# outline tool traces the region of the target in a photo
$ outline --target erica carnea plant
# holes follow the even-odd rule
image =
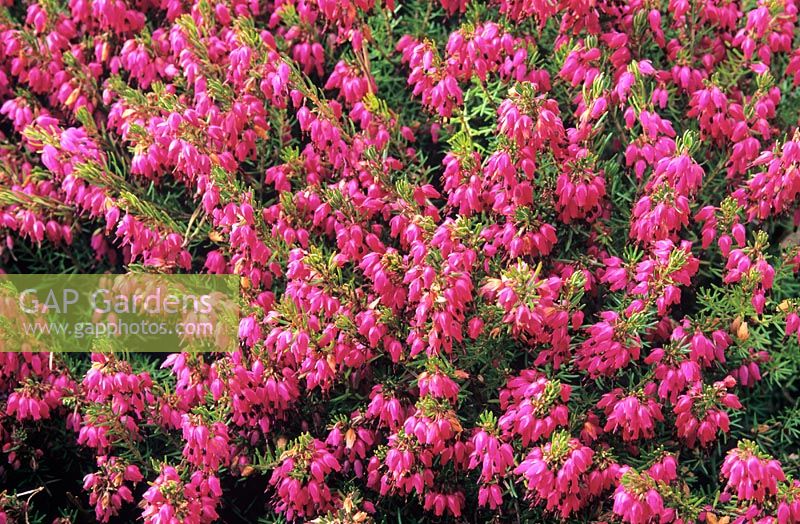
[[[206,273],[239,275],[242,311],[235,352],[119,355],[87,341],[86,354],[56,354],[0,329],[0,522],[280,523],[584,522],[800,524],[800,233],[800,41],[795,0],[1,0],[0,12],[0,268],[7,273]]]

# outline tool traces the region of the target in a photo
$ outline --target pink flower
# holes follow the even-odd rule
[[[590,498],[584,492],[584,487],[587,480],[587,474],[591,467],[594,453],[591,449],[580,444],[578,440],[569,438],[567,432],[559,431],[553,435],[551,442],[533,449],[519,466],[515,469],[514,473],[523,477],[535,503],[544,503],[547,511],[557,511],[563,519],[584,507]]]
[[[330,448],[334,456],[342,466],[342,471],[345,475],[351,471],[358,479],[366,474],[368,453],[374,446],[376,437],[376,432],[365,427],[365,420],[360,413],[354,412],[349,419],[342,416],[330,431],[325,442]]]
[[[296,440],[283,455],[280,465],[273,470],[269,484],[275,488],[276,496],[275,508],[279,512],[286,515],[288,519],[312,517],[331,508],[333,503],[333,496],[325,480],[329,473],[341,470],[341,465],[329,451],[325,443],[304,434]]]
[[[108,522],[111,517],[116,516],[124,503],[132,503],[134,499],[131,487],[143,480],[142,474],[136,465],[128,464],[118,457],[101,456],[96,459],[99,471],[89,474],[84,477],[83,489],[90,492],[89,499],[90,504],[94,505],[96,518],[101,522]]]
[[[454,403],[456,402],[460,388],[457,383],[448,376],[437,369],[434,373],[423,372],[418,378],[418,382],[420,390],[420,396],[423,397],[430,394],[433,398],[442,398],[447,399]]]
[[[646,524],[653,521],[666,522],[673,522],[678,516],[675,510],[665,504],[664,496],[660,491],[661,487],[656,480],[647,472],[639,473],[630,467],[626,466],[621,469],[622,475],[621,480],[614,494],[613,510],[616,515],[620,516],[623,522],[634,524]]]
[[[229,438],[227,426],[221,422],[215,422],[211,424],[205,423],[199,415],[183,414],[182,421],[183,438],[187,442],[182,453],[191,463],[199,468],[214,472],[221,466],[227,466],[230,460]]]
[[[589,372],[591,376],[611,375],[617,371],[626,367],[631,361],[639,359],[641,343],[635,333],[630,334],[626,333],[627,325],[615,311],[605,311],[600,314],[601,321],[587,328],[588,339],[579,347],[577,363],[579,367]]]
[[[661,405],[651,396],[655,389],[655,385],[651,381],[643,389],[632,394],[625,394],[621,388],[617,388],[604,395],[598,404],[598,408],[604,408],[607,419],[604,431],[621,432],[624,441],[635,441],[641,438],[654,438],[655,422],[663,422],[664,418],[661,411]]]
[[[785,476],[780,463],[761,452],[756,444],[748,440],[744,440],[739,443],[738,447],[730,450],[725,459],[721,471],[722,476],[727,480],[726,490],[736,495],[739,500],[748,501],[763,502],[767,496],[772,496],[778,493],[778,482],[785,480]]]
[[[679,437],[684,438],[689,446],[693,447],[698,438],[701,446],[705,446],[717,439],[717,430],[725,433],[729,431],[729,416],[722,408],[742,409],[742,406],[735,394],[728,393],[728,389],[735,386],[735,380],[729,376],[723,381],[716,382],[711,386],[699,383],[695,384],[686,394],[680,396],[674,408],[676,415],[676,423]]]
[[[570,386],[549,380],[534,370],[525,370],[518,376],[510,379],[506,388],[500,392],[500,407],[505,411],[498,421],[498,425],[508,436],[521,436],[523,446],[550,436],[558,427],[568,425],[568,413],[567,404],[571,391]]]
[[[490,484],[504,477],[508,469],[514,465],[514,453],[511,445],[502,441],[496,434],[495,426],[496,422],[492,415],[485,412],[482,416],[481,429],[477,429],[471,440],[474,449],[470,455],[469,469],[476,469],[479,465],[481,470],[479,480],[483,484]]]
[[[143,509],[142,516],[146,524],[154,524],[164,522],[184,522],[188,524],[203,524],[210,523],[219,518],[216,508],[222,495],[219,480],[213,476],[205,476],[199,472],[192,473],[189,481],[185,482],[175,467],[163,464],[159,475],[148,490],[144,494],[140,505]]]
[[[431,490],[426,493],[423,506],[425,510],[430,511],[438,517],[447,514],[456,517],[462,516],[462,511],[465,501],[465,497],[462,491],[458,491],[451,493],[443,493]]]

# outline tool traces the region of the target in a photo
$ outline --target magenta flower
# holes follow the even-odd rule
[[[560,431],[555,433],[551,441],[544,445],[534,448],[513,472],[523,477],[534,501],[543,501],[547,510],[557,511],[563,519],[585,506],[589,499],[585,490],[587,475],[592,465],[593,451],[575,439],[570,439],[566,432]]]
[[[748,501],[763,502],[766,497],[776,495],[778,491],[778,482],[785,480],[784,472],[779,462],[762,453],[754,442],[744,440],[739,443],[738,447],[730,450],[726,457],[721,470],[722,477],[727,480],[726,489],[742,501]]]
[[[656,423],[665,421],[661,410],[661,406],[652,396],[655,390],[655,384],[650,382],[642,390],[627,394],[620,388],[613,390],[609,393],[605,394],[598,404],[598,407],[604,409],[607,419],[604,429],[607,432],[620,432],[624,441],[634,441],[644,438],[653,438]]]

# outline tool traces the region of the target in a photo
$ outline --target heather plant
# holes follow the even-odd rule
[[[754,524],[800,524],[800,89],[800,40],[795,0],[266,0],[1,0],[0,10],[0,273],[233,274],[240,279],[238,341],[233,351],[129,353],[86,338],[82,353],[62,353],[13,332],[11,306],[0,293],[0,522],[280,523],[584,522]]]

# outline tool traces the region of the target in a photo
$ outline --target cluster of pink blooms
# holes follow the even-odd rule
[[[661,405],[654,397],[656,387],[652,381],[639,391],[627,392],[620,388],[616,388],[610,392],[605,394],[597,405],[604,410],[607,421],[603,431],[621,434],[622,439],[626,441],[637,441],[641,439],[649,439],[654,437],[656,423],[665,421],[661,409]]]
[[[681,493],[675,490],[674,484],[678,477],[676,459],[671,455],[667,455],[643,472],[639,472],[627,466],[620,469],[620,482],[614,494],[613,512],[624,522],[632,524],[653,522],[676,523],[691,522],[691,517],[681,514],[675,506],[679,505]]]
[[[98,522],[108,522],[110,518],[118,512],[123,503],[130,503],[134,501],[131,486],[142,481],[143,477],[138,467],[134,465],[127,465],[117,457],[100,456],[98,460],[99,471],[87,475],[84,480],[83,489],[90,493],[89,501],[95,508],[95,512]]]
[[[328,450],[327,444],[305,434],[299,438],[292,448],[284,453],[284,458],[278,467],[273,470],[269,483],[275,487],[280,501],[277,509],[285,513],[289,519],[309,516],[328,509],[332,505],[333,496],[329,487],[325,480],[328,474],[341,469],[339,462]]]
[[[709,522],[800,524],[800,484],[751,424],[746,401],[772,386],[765,379],[800,342],[800,297],[792,296],[800,269],[800,179],[800,123],[786,85],[800,85],[800,49],[796,47],[798,1],[444,0],[430,3],[363,0],[72,0],[0,1],[0,274],[55,253],[90,270],[233,274],[240,279],[239,343],[227,353],[172,352],[162,360],[103,353],[86,341],[91,358],[61,358],[34,338],[11,333],[13,306],[0,285],[0,478],[32,469],[50,452],[36,437],[55,429],[92,460],[83,465],[83,503],[101,522],[139,518],[148,524],[206,523],[241,516],[303,522],[372,522],[426,513],[426,520],[502,520],[518,513],[533,523],[571,519],[635,524]],[[11,522],[22,500],[0,490],[0,524]],[[693,471],[702,463],[722,465],[720,471]],[[712,488],[687,495],[705,480]]]
[[[594,453],[592,449],[581,444],[579,440],[570,438],[566,432],[560,431],[553,436],[552,441],[542,446],[535,447],[515,469],[515,473],[525,478],[530,493],[534,500],[544,502],[547,510],[557,511],[563,518],[584,507],[593,494],[587,489],[588,477]]]
[[[183,480],[179,471],[173,466],[165,465],[147,491],[143,494],[140,504],[143,508],[142,517],[146,524],[159,524],[163,523],[174,524],[186,522],[208,523],[213,522],[219,518],[216,508],[222,495],[222,491],[218,477],[212,476],[206,476],[198,470],[192,473],[188,483]]]
[[[497,434],[495,426],[496,422],[491,415],[487,415],[482,425],[473,435],[471,443],[474,449],[470,456],[469,469],[477,469],[480,465],[480,476],[479,505],[494,509],[502,505],[502,492],[498,484],[501,479],[505,477],[509,469],[514,466],[514,450],[510,444],[502,440]]]
[[[718,430],[726,434],[729,430],[730,422],[729,417],[724,408],[741,409],[741,404],[737,396],[728,392],[728,388],[732,388],[737,382],[730,376],[723,381],[715,383],[711,386],[700,384],[695,385],[685,394],[680,396],[675,404],[674,409],[676,416],[675,424],[680,437],[686,440],[688,446],[693,447],[698,440],[702,447],[716,440]]]
[[[726,489],[743,501],[750,501],[763,502],[767,496],[774,496],[778,494],[778,483],[786,479],[779,461],[763,455],[753,443],[745,440],[741,442],[737,448],[730,451],[726,457],[720,473],[727,480]]]

